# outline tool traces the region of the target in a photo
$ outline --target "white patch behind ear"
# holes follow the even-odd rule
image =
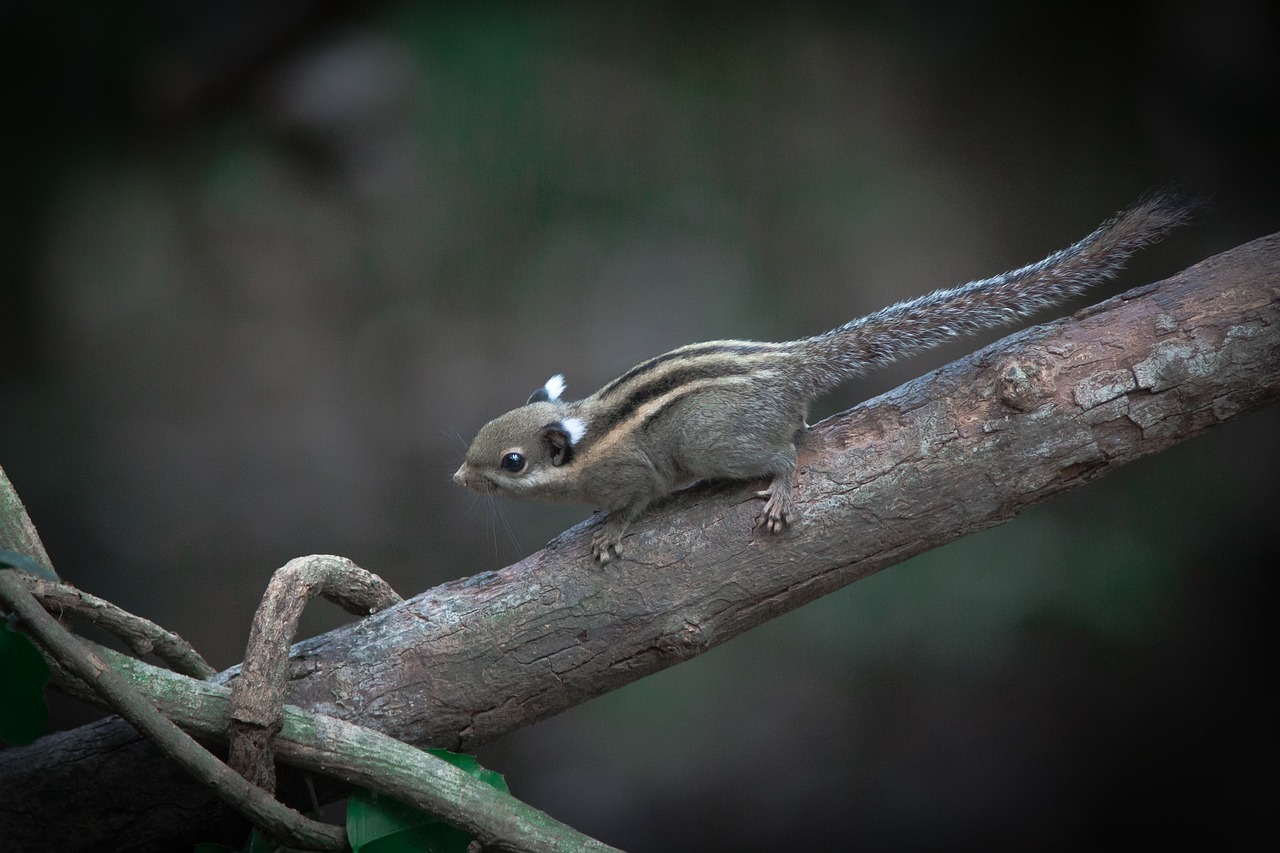
[[[554,402],[559,401],[566,387],[565,379],[562,374],[556,374],[546,381],[544,388],[548,395],[549,401]]]
[[[574,417],[564,419],[561,423],[569,437],[571,446],[576,446],[581,440],[585,434],[587,427],[585,423],[581,418]]]

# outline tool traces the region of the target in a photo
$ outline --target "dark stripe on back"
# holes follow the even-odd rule
[[[609,411],[597,436],[605,435],[615,426],[626,419],[645,403],[679,388],[684,385],[700,380],[731,376],[745,375],[758,369],[755,365],[718,363],[675,370],[635,389],[615,408]]]
[[[602,399],[614,393],[621,386],[673,359],[722,354],[729,355],[749,355],[772,350],[768,345],[748,343],[708,343],[676,350],[650,359],[633,368],[601,389],[596,396]]]
[[[672,407],[701,390],[705,389],[688,390],[687,392],[675,395],[664,403],[658,410],[646,416],[639,426],[639,430],[643,431],[649,429],[663,416],[672,409]]]

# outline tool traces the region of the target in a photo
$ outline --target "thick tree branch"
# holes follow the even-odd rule
[[[751,484],[700,488],[679,495],[637,522],[624,559],[604,570],[593,567],[587,551],[595,520],[568,531],[544,550],[508,568],[436,587],[397,607],[294,647],[292,703],[376,728],[412,743],[468,749],[701,652],[755,625],[916,554],[1008,519],[1032,504],[1280,399],[1280,235],[1272,235],[1210,259],[1166,281],[1128,292],[1067,320],[1023,331],[815,427],[803,442],[797,499],[803,523],[780,538],[750,532],[758,507]],[[0,808],[19,811],[47,839],[47,822],[78,826],[80,832],[123,813],[133,820],[132,842],[173,839],[154,813],[156,803],[182,804],[198,816],[201,801],[154,763],[145,747],[121,748],[121,732],[102,724],[0,754],[0,785],[23,797]],[[83,791],[74,805],[40,800],[104,768],[108,746],[141,765],[123,790]]]
[[[543,550],[503,570],[445,584],[367,620],[303,643],[295,649],[295,703],[363,721],[403,739],[468,749],[701,652],[753,626],[913,555],[1009,519],[1030,505],[1280,398],[1280,234],[1211,259],[1170,280],[1131,291],[1071,318],[1021,332],[813,428],[802,445],[797,496],[802,524],[780,538],[750,529],[760,507],[751,485],[737,484],[683,493],[637,523],[624,560],[601,571],[589,565],[588,541],[596,520],[567,532]]]

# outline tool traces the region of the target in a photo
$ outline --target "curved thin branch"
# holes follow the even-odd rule
[[[181,767],[277,840],[294,846],[317,850],[342,850],[346,848],[346,834],[343,828],[311,820],[273,799],[271,795],[254,786],[207,751],[154,707],[99,656],[93,654],[41,607],[17,578],[14,570],[0,569],[0,600],[19,617],[24,628],[65,668],[95,690],[124,718]]]
[[[232,682],[229,764],[258,787],[274,793],[276,781],[271,739],[280,728],[285,700],[288,654],[304,605],[319,594],[361,617],[403,601],[381,577],[360,568],[347,558],[325,555],[313,555],[292,560],[275,572],[254,617],[240,676]]]
[[[615,849],[573,829],[537,809],[494,788],[437,757],[372,730],[288,705],[283,707],[282,724],[273,746],[281,759],[301,769],[322,773],[374,790],[427,811],[475,836],[486,848],[523,853],[607,853]],[[98,646],[94,652],[110,664],[166,716],[199,736],[225,740],[231,711],[231,691],[225,686],[189,679]],[[91,688],[56,671],[55,676],[68,693],[88,701],[96,701]]]
[[[23,573],[18,576],[47,612],[55,612],[60,616],[68,613],[83,618],[122,640],[134,654],[140,657],[152,652],[175,671],[199,679],[209,678],[217,674],[216,670],[182,637],[144,618],[134,615],[111,603],[64,582],[51,582]]]

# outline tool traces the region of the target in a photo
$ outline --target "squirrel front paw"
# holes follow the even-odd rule
[[[610,519],[592,536],[591,552],[593,559],[603,567],[616,558],[621,557],[623,551],[621,540],[628,526],[625,522],[616,522]]]

